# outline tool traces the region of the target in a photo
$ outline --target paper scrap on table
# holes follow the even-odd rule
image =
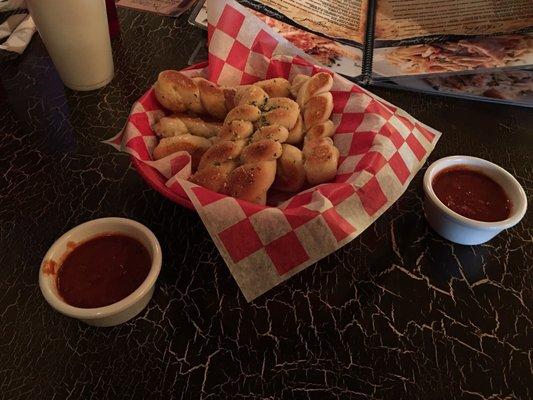
[[[125,129],[120,135],[109,141],[159,171],[166,181],[166,186],[177,195],[188,197],[197,211],[245,297],[250,301],[348,243],[360,234],[399,198],[433,149],[440,136],[439,132],[418,121],[405,112],[337,74],[333,74],[334,84],[331,91],[334,101],[332,119],[337,128],[333,139],[341,154],[337,175],[334,182],[323,184],[297,194],[276,208],[250,203],[210,191],[188,181],[184,166],[190,158],[182,153],[176,153],[155,162],[151,160],[151,154],[157,142],[152,126],[160,116],[162,109],[151,89],[134,105]],[[189,76],[201,75],[216,83],[223,85],[249,84],[258,80],[279,77],[290,79],[299,73],[310,75],[327,69],[311,64],[303,53],[233,0],[210,0],[208,4],[209,36],[209,65],[205,68],[182,71]],[[154,187],[161,183],[153,181]]]
[[[115,4],[118,6],[151,12],[163,15],[176,17],[180,15],[196,2],[196,0],[120,0]]]
[[[4,50],[21,54],[23,53],[30,41],[33,35],[36,31],[36,27],[31,16],[27,14],[15,14],[8,17],[0,26],[0,40],[8,37],[0,46],[0,50]]]
[[[14,10],[19,9],[25,9],[26,7],[25,0],[0,0],[0,12],[5,12]]]

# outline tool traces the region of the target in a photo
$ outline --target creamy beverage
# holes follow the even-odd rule
[[[58,72],[65,85],[74,90],[93,90],[104,86],[113,79],[113,62],[109,34],[105,0],[27,0],[27,4],[41,37]]]

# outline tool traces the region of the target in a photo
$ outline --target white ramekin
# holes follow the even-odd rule
[[[154,234],[145,226],[135,221],[123,218],[101,218],[84,223],[72,229],[60,237],[50,248],[44,257],[39,273],[39,282],[40,288],[47,302],[55,309],[64,315],[78,319],[90,325],[103,327],[117,325],[127,321],[141,312],[146,306],[152,297],[156,280],[160,272],[162,261],[162,255],[160,245]],[[149,253],[152,261],[151,268],[145,280],[135,291],[125,298],[108,306],[87,309],[75,307],[66,303],[58,293],[56,284],[57,280],[57,270],[66,255],[73,245],[104,233],[120,233],[136,239],[145,246]],[[56,269],[50,268],[50,260],[56,264]]]
[[[425,194],[424,210],[427,221],[434,230],[445,238],[453,242],[466,245],[475,245],[487,242],[503,230],[511,227],[517,224],[525,214],[527,207],[527,198],[524,190],[515,178],[505,170],[497,165],[483,159],[467,156],[450,156],[438,160],[431,164],[425,173],[423,183]],[[439,172],[447,168],[463,165],[474,170],[481,172],[491,178],[502,187],[512,203],[511,213],[507,219],[495,222],[483,222],[464,217],[445,206],[437,197],[432,187],[432,181]]]

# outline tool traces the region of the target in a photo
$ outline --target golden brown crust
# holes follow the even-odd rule
[[[161,105],[167,109],[173,111],[179,112],[183,112],[187,110],[187,106],[181,97],[165,79],[168,74],[163,75],[165,71],[164,71],[159,74],[159,78],[154,85],[154,93],[156,98]]]
[[[302,74],[297,74],[293,79],[291,83],[290,90],[290,92],[293,98],[296,99],[300,90],[300,89],[304,83],[310,79],[310,77],[306,75]]]
[[[334,130],[334,124],[329,120],[333,107],[333,99],[330,91],[333,80],[329,74],[320,73],[313,76],[297,75],[291,83],[282,78],[269,79],[255,84],[231,88],[222,88],[200,78],[194,78],[193,82],[200,88],[203,108],[208,111],[218,108],[218,112],[209,114],[219,118],[224,110],[229,110],[217,135],[212,137],[213,146],[203,153],[198,171],[191,177],[191,181],[213,190],[236,198],[265,205],[267,192],[275,180],[278,190],[297,193],[308,182],[314,185],[333,179],[336,175],[339,153],[330,138]],[[304,141],[304,151],[291,144],[300,144]],[[288,97],[292,93],[303,106]]]
[[[289,134],[287,139],[287,143],[295,145],[296,144],[300,144],[302,141],[304,136],[304,132],[303,119],[300,113],[299,112],[297,121],[293,128],[289,131]]]
[[[333,97],[330,91],[333,84],[333,77],[326,73],[319,73],[307,79],[300,77],[298,83],[300,87],[297,94],[297,102],[302,108],[303,124],[306,131],[304,140],[303,155],[304,162],[303,166],[308,183],[314,185],[326,182],[334,178],[336,174],[339,156],[339,152],[330,137],[334,132],[334,124],[329,118],[333,110]]]
[[[297,100],[296,100],[300,107],[304,107],[309,100],[314,96],[324,93],[329,92],[333,85],[333,80],[332,76],[324,72],[314,74],[311,78],[304,82],[299,91],[298,90]]]
[[[307,141],[326,137],[330,137],[334,134],[335,128],[334,123],[330,120],[326,120],[325,122],[315,125],[308,129],[305,135],[305,140]]]
[[[218,136],[218,141],[225,141],[240,140],[248,138],[253,132],[253,126],[252,122],[243,120],[234,120],[227,124],[224,124]]]
[[[153,127],[154,131],[158,137],[170,137],[188,133],[187,127],[179,118],[171,117],[162,117]]]
[[[219,165],[212,165],[198,171],[189,179],[193,182],[206,188],[217,192],[221,192],[225,191],[229,173],[238,166],[236,161],[227,161]]]
[[[296,147],[286,143],[282,145],[283,150],[281,156],[277,161],[277,166],[276,177],[274,187],[279,190],[286,192],[297,192],[304,186],[306,179],[306,175],[305,171],[302,151]]]
[[[271,78],[273,79],[264,80],[254,83],[254,85],[259,87],[263,89],[267,93],[269,97],[290,97],[290,87],[291,85],[289,81],[283,78]]]
[[[279,142],[268,139],[263,139],[250,144],[244,148],[242,152],[241,159],[245,163],[254,163],[262,161],[273,161],[280,157],[282,153],[282,147]]]
[[[192,79],[177,71],[171,70],[161,71],[154,87],[155,95],[158,101],[166,108],[172,111],[181,112],[190,111],[197,114],[202,114],[204,110],[200,100],[200,95],[198,87]]]
[[[223,87],[224,98],[225,102],[225,106],[228,111],[232,109],[237,105],[235,100],[236,92],[236,88],[234,87]]]
[[[278,125],[268,125],[260,128],[255,131],[251,139],[252,142],[258,141],[264,139],[268,139],[282,143],[286,141],[289,135],[289,131],[285,127]]]
[[[336,176],[339,156],[339,151],[334,145],[332,140],[328,137],[306,142],[303,150],[304,160],[304,167],[306,174],[307,181],[311,184],[314,185],[327,182],[331,180]]]
[[[244,141],[221,141],[212,145],[203,155],[200,161],[199,166],[200,171],[208,166],[221,164],[229,160],[234,160],[238,159],[245,145]]]
[[[224,121],[224,124],[228,124],[235,120],[241,120],[253,122],[257,121],[261,116],[261,112],[259,108],[255,106],[246,104],[245,105],[241,105],[234,108],[228,113]]]
[[[324,122],[328,120],[332,112],[333,108],[333,98],[330,92],[326,92],[318,95],[313,96],[306,104],[304,110],[303,118],[305,127],[310,128],[316,125]]]
[[[179,151],[187,151],[191,156],[193,170],[197,166],[203,154],[211,147],[211,143],[208,139],[188,134],[182,134],[184,135],[175,136],[161,139],[159,143],[155,148],[153,152],[153,159],[158,160]]]
[[[261,108],[264,104],[268,97],[267,93],[263,89],[258,86],[250,85],[246,85],[237,87],[234,100],[237,106],[244,105],[252,105]]]
[[[227,114],[224,90],[217,85],[201,77],[195,77],[197,78],[192,78],[198,87],[199,90],[200,100],[204,109],[212,116],[220,120],[223,120]]]
[[[222,127],[222,123],[218,122],[207,121],[203,118],[190,116],[185,114],[179,114],[174,117],[179,118],[184,125],[186,126],[189,133],[198,136],[209,138],[216,136],[220,131]]]
[[[270,98],[266,101],[263,109],[264,113],[261,117],[260,126],[269,125],[280,125],[290,130],[293,128],[297,121],[300,110],[298,104],[294,101],[288,98],[282,97],[278,97],[276,98]]]
[[[244,164],[236,168],[229,174],[226,189],[226,193],[231,196],[240,199],[260,204],[265,204],[266,198],[266,192],[270,187],[275,179],[276,167],[276,161],[265,161],[257,163]]]

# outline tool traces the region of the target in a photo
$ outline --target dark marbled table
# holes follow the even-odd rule
[[[182,67],[205,33],[188,25],[185,17],[175,20],[121,9],[122,37],[114,42],[116,76],[110,85],[96,92],[84,93],[64,89],[37,35],[23,56],[1,65],[0,128],[0,399],[228,399],[451,399],[532,399],[533,364],[533,270],[532,221],[530,213],[519,225],[482,246],[458,246],[445,241],[428,228],[421,211],[421,171],[400,200],[356,240],[248,305],[196,214],[174,204],[150,189],[132,168],[128,158],[99,142],[119,131],[126,119],[131,104],[147,89],[161,69]],[[56,313],[43,299],[37,281],[39,264],[46,250],[61,233],[82,222],[104,216],[124,216],[150,226],[163,244],[164,264],[153,299],[143,314],[124,325],[107,329],[90,327]],[[531,204],[533,189],[533,119],[532,110],[403,92],[376,89],[377,93],[444,133],[429,161],[452,154],[468,154],[490,159],[510,171],[525,187]]]

